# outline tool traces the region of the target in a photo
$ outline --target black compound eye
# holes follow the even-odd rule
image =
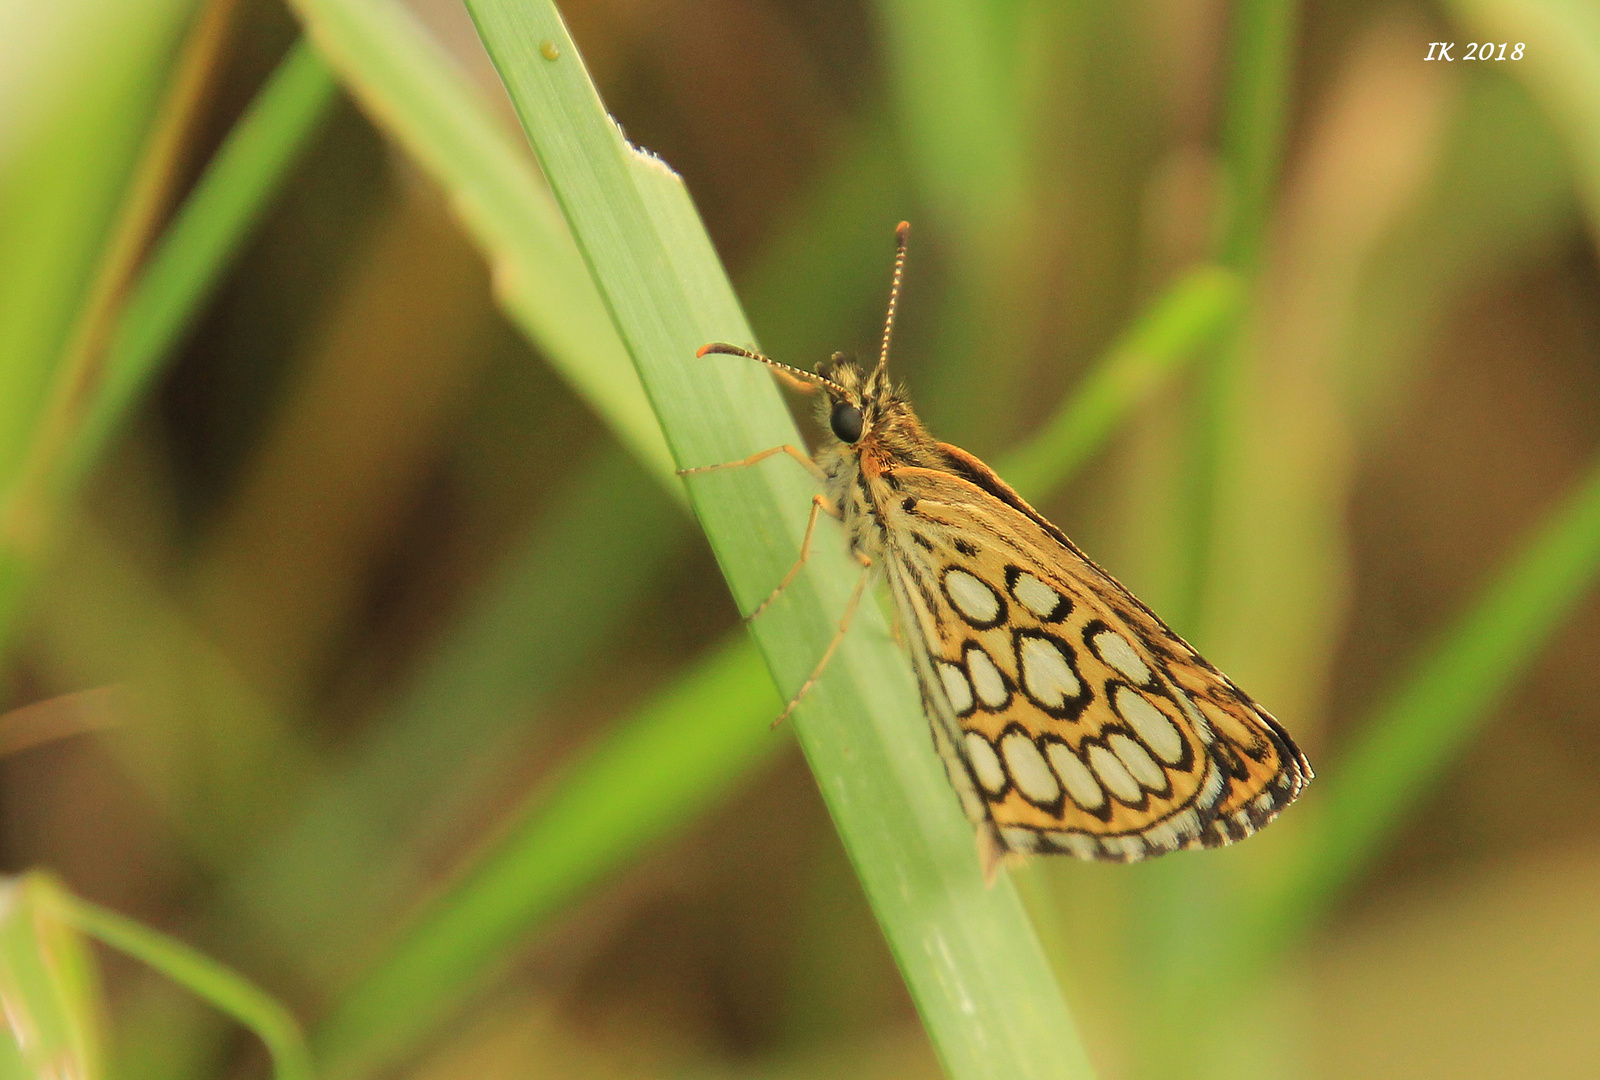
[[[833,407],[830,419],[830,425],[834,434],[844,442],[853,444],[860,439],[863,431],[863,416],[859,408],[847,402],[838,402]]]

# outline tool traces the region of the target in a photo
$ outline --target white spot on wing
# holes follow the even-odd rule
[[[947,696],[954,710],[958,715],[966,713],[973,707],[974,701],[972,689],[966,676],[958,666],[945,661],[938,661],[937,666]]]
[[[1001,601],[991,588],[975,576],[960,569],[950,569],[944,576],[945,589],[950,599],[960,612],[973,621],[979,623],[991,623],[999,616]]]
[[[1120,733],[1114,733],[1107,738],[1107,744],[1133,777],[1145,788],[1154,792],[1166,792],[1169,786],[1165,772],[1144,747],[1132,739]]]
[[[1049,708],[1059,708],[1069,699],[1081,695],[1082,685],[1056,644],[1048,639],[1030,636],[1020,639],[1020,663],[1024,685],[1031,696],[1041,704]]]
[[[1042,619],[1051,617],[1060,605],[1063,599],[1058,592],[1030,573],[1018,572],[1011,588],[1011,592],[1014,598],[1033,614]]]
[[[1104,805],[1107,797],[1098,780],[1078,756],[1064,743],[1048,742],[1046,751],[1049,761],[1072,800],[1085,810],[1094,810]]]
[[[1152,671],[1127,639],[1121,634],[1111,630],[1103,630],[1093,637],[1093,646],[1102,659],[1121,674],[1137,683],[1148,683],[1152,677]]]
[[[1105,788],[1121,801],[1131,805],[1141,801],[1143,794],[1139,784],[1115,755],[1105,747],[1094,745],[1089,747],[1087,754],[1089,766]]]
[[[1008,695],[1002,675],[986,652],[981,647],[969,646],[966,651],[966,661],[978,699],[991,709],[998,709],[1006,703]]]
[[[999,758],[991,744],[981,735],[975,732],[967,732],[965,738],[967,757],[981,786],[991,795],[997,794],[1006,786],[1006,775]]]
[[[1118,685],[1114,695],[1114,703],[1118,712],[1143,742],[1163,761],[1169,764],[1176,764],[1183,758],[1184,744],[1182,735],[1170,718],[1141,694],[1129,687]]]
[[[1000,747],[1012,779],[1021,794],[1035,804],[1051,804],[1060,796],[1060,787],[1055,776],[1032,740],[1024,734],[1014,731],[1003,738]]]

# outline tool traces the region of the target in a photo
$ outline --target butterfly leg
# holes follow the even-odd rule
[[[837,519],[842,520],[842,513],[826,496],[819,494],[814,496],[808,523],[801,544],[798,559],[773,591],[745,618],[746,622],[755,620],[787,588],[808,560],[813,536],[820,514],[824,512]]]
[[[872,564],[871,558],[857,551],[855,556],[862,566],[862,571],[848,602],[838,628],[815,668],[772,724],[774,728],[780,725],[793,711],[819,678],[827,666],[848,630],[862,597]]]
[[[798,559],[775,589],[745,619],[751,621],[767,608],[793,580],[809,557],[810,547],[819,512],[824,511],[839,520],[843,519],[842,511],[823,495],[813,497],[813,505]],[[685,476],[731,468],[750,466],[780,453],[787,454],[803,465],[821,481],[827,481],[828,475],[813,459],[792,444],[784,444],[757,453],[737,461],[678,470],[678,475]]]
[[[686,476],[731,468],[751,466],[779,453],[787,454],[799,462],[821,481],[826,481],[828,477],[825,471],[805,452],[790,444],[785,444],[753,454],[746,458],[729,462],[677,470],[679,476]]]

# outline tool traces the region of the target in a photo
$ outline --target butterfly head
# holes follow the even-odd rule
[[[820,421],[843,443],[853,445],[866,441],[882,428],[892,423],[906,408],[903,397],[890,383],[885,366],[881,364],[870,370],[864,369],[850,354],[837,353],[818,367],[819,386],[826,392],[818,410]]]

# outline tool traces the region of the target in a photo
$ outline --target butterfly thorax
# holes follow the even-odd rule
[[[840,510],[853,549],[877,560],[890,540],[883,525],[883,504],[895,496],[895,471],[905,467],[948,468],[948,461],[940,443],[927,433],[910,407],[903,389],[892,386],[883,367],[866,374],[855,362],[838,355],[818,370],[844,393],[830,389],[819,401],[818,417],[828,435],[816,458],[828,476],[827,495]],[[841,437],[840,409],[854,409],[860,416],[860,434],[853,442]],[[848,420],[842,429],[845,434],[854,433]]]

